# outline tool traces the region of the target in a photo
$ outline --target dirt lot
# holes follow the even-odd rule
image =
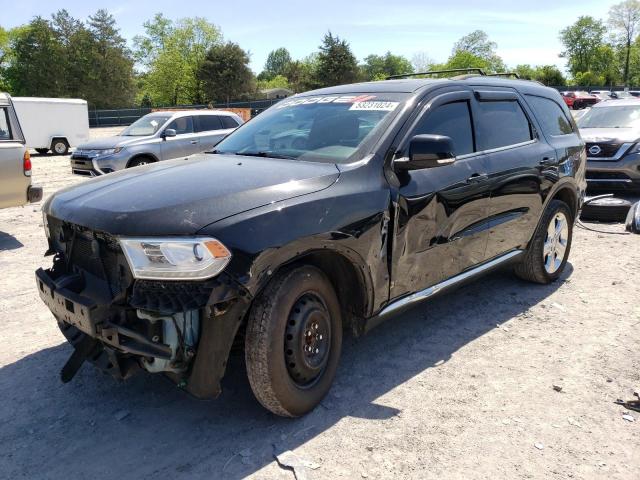
[[[294,479],[293,472],[279,467],[272,455],[290,450],[320,467],[306,472],[309,479],[372,478],[637,479],[640,468],[640,415],[613,404],[617,398],[632,399],[634,390],[640,390],[640,236],[605,235],[576,229],[570,263],[561,281],[551,286],[533,286],[516,280],[509,272],[500,272],[387,322],[362,339],[347,339],[335,386],[323,404],[304,419],[288,420],[269,415],[253,398],[239,357],[232,361],[221,399],[204,403],[189,398],[159,376],[142,375],[120,384],[86,364],[71,384],[61,384],[58,371],[72,352],[36,293],[33,270],[51,261],[42,257],[46,247],[39,205],[0,210],[0,337],[4,342],[0,357],[0,478],[231,478]],[[63,186],[87,180],[70,176],[68,158],[34,156],[34,182],[45,186],[45,197]],[[94,136],[112,132],[92,131]]]

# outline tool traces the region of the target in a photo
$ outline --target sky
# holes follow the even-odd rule
[[[483,29],[498,46],[497,52],[509,66],[526,63],[534,65],[554,64],[564,70],[566,62],[557,56],[563,48],[558,39],[559,31],[584,14],[606,19],[609,8],[618,1],[612,0],[544,0],[521,2],[508,1],[438,0],[323,0],[315,2],[287,2],[280,0],[246,0],[221,2],[213,0],[112,0],[104,1],[82,0],[18,0],[0,0],[0,25],[9,28],[26,23],[36,15],[47,17],[63,7],[75,18],[85,19],[99,8],[105,8],[113,14],[124,37],[130,42],[134,35],[143,33],[143,23],[159,11],[171,19],[195,16],[204,17],[221,29],[225,40],[236,42],[251,54],[251,69],[260,73],[270,50],[285,46],[294,58],[301,58],[317,50],[324,33],[329,30],[348,41],[359,61],[370,54],[384,54],[387,50],[410,58],[417,53],[423,53],[437,62],[445,62],[455,41],[472,30]]]

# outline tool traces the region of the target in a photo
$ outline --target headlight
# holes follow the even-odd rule
[[[122,151],[123,147],[115,147],[117,148],[98,150],[97,152],[97,156],[102,156],[114,154],[118,153]]]
[[[134,277],[138,279],[165,280],[201,280],[210,278],[221,272],[231,259],[231,253],[222,243],[215,239],[206,237],[188,238],[155,238],[120,238],[119,240]]]

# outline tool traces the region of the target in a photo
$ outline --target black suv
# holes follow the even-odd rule
[[[340,358],[343,329],[360,335],[397,312],[501,265],[513,264],[519,277],[543,284],[556,280],[564,269],[571,246],[572,228],[585,192],[585,149],[571,116],[558,92],[533,82],[470,75],[445,79],[408,78],[327,88],[287,98],[250,121],[217,145],[213,152],[115,173],[63,190],[52,196],[43,208],[53,267],[36,271],[37,288],[75,350],[60,374],[68,382],[86,359],[121,379],[140,369],[168,374],[180,387],[200,398],[216,398],[232,347],[244,348],[248,377],[256,397],[267,409],[282,416],[299,416],[313,409],[329,390]]]

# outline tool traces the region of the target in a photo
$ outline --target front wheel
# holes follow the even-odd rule
[[[515,272],[521,279],[543,284],[551,283],[559,278],[565,268],[570,251],[572,241],[573,223],[573,216],[567,204],[558,200],[552,200],[547,207],[525,254],[524,260],[515,267]]]
[[[338,366],[342,340],[342,326],[340,305],[332,285],[324,273],[313,266],[302,266],[281,273],[272,280],[257,299],[250,313],[245,338],[245,356],[249,382],[256,397],[263,406],[275,414],[288,417],[298,417],[314,409],[329,391]]]

